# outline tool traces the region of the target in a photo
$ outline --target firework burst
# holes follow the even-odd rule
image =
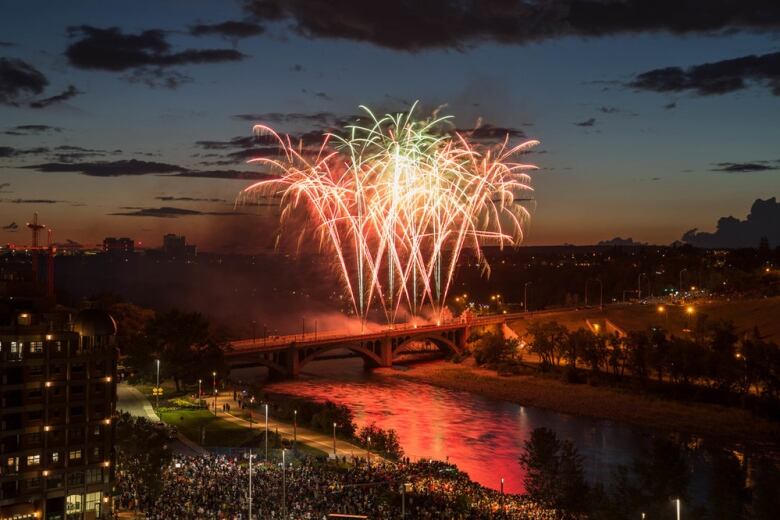
[[[279,157],[251,159],[266,166],[279,176],[250,185],[239,194],[239,202],[271,198],[281,199],[281,229],[288,229],[294,215],[303,213],[305,224],[298,227],[299,244],[310,231],[319,239],[320,247],[331,253],[357,315],[364,319],[371,308],[381,307],[391,324],[403,309],[415,315],[427,304],[440,314],[446,300],[461,251],[470,248],[488,273],[490,269],[481,252],[484,245],[519,245],[529,213],[522,203],[531,189],[528,171],[537,167],[517,162],[518,156],[537,144],[536,140],[510,146],[508,135],[501,143],[490,145],[471,143],[467,134],[447,130],[449,117],[414,118],[414,106],[406,113],[377,117],[366,107],[369,125],[347,125],[340,134],[326,133],[316,150],[259,124],[253,132],[269,136],[279,144]]]

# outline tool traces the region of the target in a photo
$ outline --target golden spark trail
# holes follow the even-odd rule
[[[326,133],[316,151],[277,133],[267,126],[255,125],[254,133],[268,135],[279,144],[279,157],[251,159],[267,166],[279,177],[255,183],[240,192],[239,201],[280,197],[282,230],[291,227],[293,215],[303,215],[306,224],[299,225],[299,243],[309,231],[318,237],[321,249],[330,251],[356,313],[364,320],[374,305],[382,309],[391,324],[405,308],[415,315],[427,304],[440,316],[463,248],[470,248],[489,274],[489,268],[481,249],[483,245],[510,246],[520,244],[529,214],[522,204],[522,194],[532,191],[528,171],[537,167],[517,162],[515,158],[539,143],[533,140],[510,146],[508,135],[501,143],[490,145],[470,142],[468,133],[445,131],[449,116],[417,120],[413,119],[414,105],[408,113],[378,117],[364,107],[371,125],[348,125],[342,134]]]

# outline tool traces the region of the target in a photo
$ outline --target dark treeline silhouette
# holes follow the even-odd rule
[[[774,343],[763,340],[757,330],[741,337],[732,322],[712,321],[701,315],[690,332],[684,336],[670,335],[658,328],[630,332],[625,336],[594,332],[582,328],[572,331],[554,321],[535,321],[529,325],[527,337],[530,351],[540,356],[542,370],[558,369],[563,363],[565,376],[572,382],[582,382],[585,376],[600,382],[638,384],[645,389],[675,397],[746,406],[768,414],[777,414],[780,409],[780,347]]]
[[[525,483],[526,491],[530,498],[546,506],[561,510],[576,518],[588,518],[594,520],[619,520],[630,518],[664,518],[674,518],[675,500],[679,499],[683,517],[710,520],[773,520],[780,509],[780,495],[777,491],[780,480],[780,470],[770,458],[762,456],[747,460],[739,454],[718,446],[705,445],[698,451],[711,462],[712,466],[704,496],[692,497],[691,482],[693,450],[685,443],[671,438],[653,437],[632,463],[615,468],[608,482],[589,485],[584,477],[583,458],[569,440],[560,440],[554,432],[546,428],[535,428],[526,443],[520,461],[526,472]]]

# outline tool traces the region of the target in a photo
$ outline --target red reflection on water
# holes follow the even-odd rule
[[[531,427],[526,420],[523,407],[508,403],[489,401],[473,395],[390,378],[375,377],[368,381],[336,381],[324,379],[275,383],[266,387],[269,392],[279,392],[348,405],[355,413],[356,422],[360,428],[374,422],[379,427],[396,431],[407,456],[413,459],[431,458],[453,462],[474,480],[488,487],[499,489],[501,477],[505,478],[505,492],[522,493],[524,472],[518,461],[524,440],[529,436]]]

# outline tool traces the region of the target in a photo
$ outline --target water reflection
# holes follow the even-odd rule
[[[267,390],[346,404],[353,409],[358,427],[375,422],[379,427],[396,429],[407,456],[414,458],[429,457],[453,462],[475,480],[489,487],[498,488],[501,477],[505,478],[505,489],[509,492],[523,492],[523,472],[518,461],[524,443],[534,428],[544,426],[554,430],[560,438],[572,440],[584,457],[586,474],[591,481],[606,479],[614,465],[629,463],[639,450],[646,437],[639,430],[607,421],[571,416],[489,399],[466,393],[364,372],[360,360],[341,360],[313,363],[307,367],[307,376],[298,380],[269,384]]]

